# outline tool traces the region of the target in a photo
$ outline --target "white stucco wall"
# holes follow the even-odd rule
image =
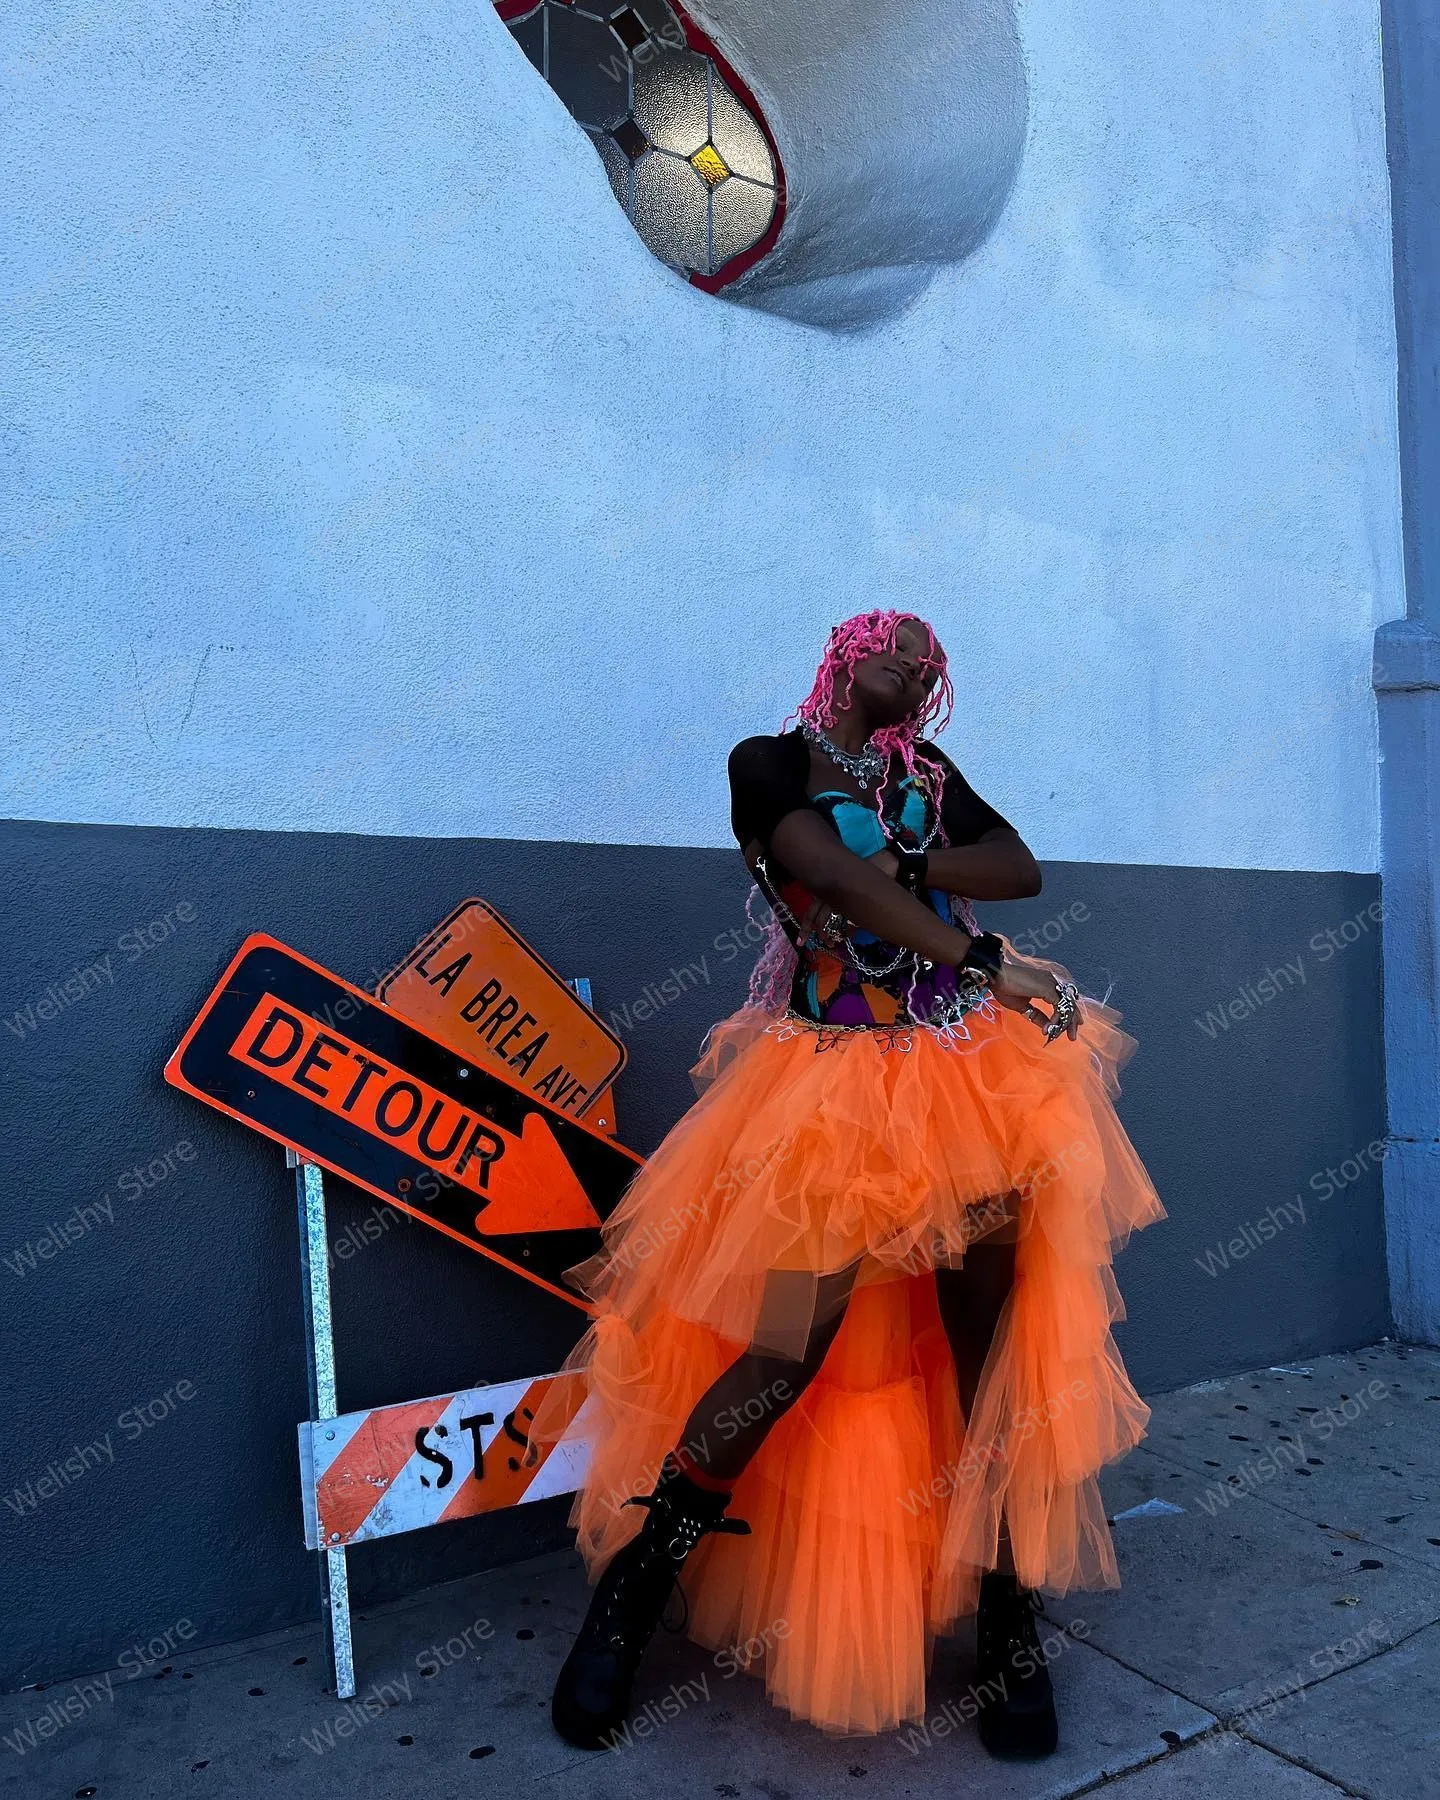
[[[1280,868],[1375,868],[1377,788],[1368,647],[1375,622],[1401,613],[1393,331],[1377,15],[1371,0],[1218,0],[1206,7],[1029,0],[1019,20],[1030,71],[1030,144],[1008,212],[971,262],[944,270],[910,313],[860,336],[829,334],[699,295],[651,260],[614,204],[597,159],[482,0],[259,0],[246,10],[24,0],[7,11],[3,450],[4,777],[0,814],[49,819],[724,844],[724,751],[741,735],[774,727],[805,687],[827,625],[868,603],[913,607],[932,616],[963,668],[949,750],[1045,857]]]

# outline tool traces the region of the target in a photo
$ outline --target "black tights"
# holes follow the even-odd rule
[[[729,1483],[739,1476],[777,1422],[799,1398],[820,1367],[842,1323],[855,1277],[854,1268],[818,1280],[813,1323],[794,1356],[753,1348],[745,1352],[723,1372],[697,1402],[686,1423],[681,1446],[688,1463],[712,1479]],[[961,1402],[967,1419],[972,1413],[983,1366],[1003,1307],[1013,1285],[1016,1244],[976,1242],[967,1247],[962,1267],[936,1270],[938,1305],[955,1366]],[[807,1278],[771,1276],[778,1289],[786,1280]]]

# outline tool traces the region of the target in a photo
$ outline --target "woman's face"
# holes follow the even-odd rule
[[[943,652],[929,627],[918,621],[905,621],[897,630],[893,648],[861,659],[853,665],[850,697],[860,704],[872,726],[894,725],[913,714],[924,702],[940,677]]]

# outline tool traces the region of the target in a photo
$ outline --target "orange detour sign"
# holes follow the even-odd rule
[[[527,1432],[541,1397],[558,1377],[549,1376],[482,1387],[420,1401],[378,1408],[299,1425],[306,1544],[309,1549],[333,1549],[573,1491],[584,1478],[590,1445],[577,1436],[542,1454],[530,1449]],[[570,1379],[575,1405],[582,1399],[580,1382]]]
[[[494,1061],[456,1053],[368,995],[262,933],[247,938],[165,1069],[167,1081],[576,1305],[586,1304],[559,1283],[562,1272],[598,1249],[598,1229],[640,1165],[640,1157],[542,1099]]]
[[[437,1039],[466,1056],[481,1056],[505,1066],[514,1078],[551,1105],[577,1116],[592,1115],[604,1092],[623,1068],[627,1053],[622,1042],[494,908],[481,899],[468,899],[444,919],[378,987],[378,998]]]

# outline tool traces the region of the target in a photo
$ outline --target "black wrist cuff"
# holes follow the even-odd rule
[[[923,850],[910,848],[892,841],[889,846],[897,861],[897,881],[904,889],[916,894],[924,887],[928,870],[928,854]]]
[[[1003,942],[996,934],[985,932],[974,938],[961,966],[983,976],[988,981],[993,981],[999,974],[1003,965]]]

